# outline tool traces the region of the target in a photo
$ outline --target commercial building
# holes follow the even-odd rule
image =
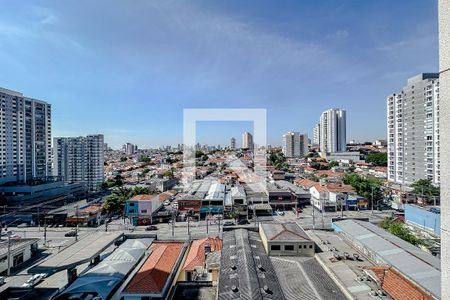
[[[440,299],[441,261],[432,255],[409,243],[391,234],[379,227],[371,223],[357,220],[344,220],[331,223],[333,229],[345,240],[360,252],[364,254],[371,262],[382,269],[382,273],[377,275],[388,275],[380,277],[383,289],[394,299],[405,299],[404,297],[411,299]],[[378,268],[368,268],[376,272]],[[398,289],[403,286],[402,290]]]
[[[27,238],[23,238],[19,239],[11,238],[9,244],[9,252],[8,249],[8,238],[0,240],[0,273],[3,273],[8,270],[8,265],[10,268],[14,268],[27,261],[35,255],[38,251],[38,245],[39,239]],[[9,259],[9,264],[7,263]]]
[[[148,248],[154,240],[150,238],[141,238],[139,239],[128,239],[113,252],[96,266],[81,275],[77,278],[59,295],[54,300],[83,299],[109,299],[126,278],[131,271],[136,267],[145,254]]]
[[[93,191],[97,190],[104,180],[104,138],[101,133],[96,135],[89,135],[85,137],[58,137],[54,138],[54,143],[53,147],[54,151],[54,167],[53,171],[55,176],[61,177],[64,181],[72,183],[85,183],[88,190]]]
[[[345,110],[333,108],[323,112],[320,118],[320,151],[323,153],[346,152],[346,112]]]
[[[158,210],[161,207],[162,203],[158,197],[154,195],[137,195],[126,201],[125,210],[125,215],[130,221],[134,225],[147,225],[152,223],[152,214]]]
[[[259,230],[262,242],[266,251],[269,256],[314,256],[315,252],[314,245],[314,241],[312,241],[303,229],[297,223],[286,223],[282,224],[276,223],[260,223]]]
[[[249,132],[244,132],[242,137],[243,139],[243,141],[242,148],[246,149],[253,150],[254,146],[253,137]]]
[[[236,140],[233,136],[230,141],[230,148],[231,150],[235,150],[236,148]]]
[[[408,79],[406,86],[400,92],[391,94],[387,98],[387,123],[388,145],[388,181],[409,185],[420,179],[429,179],[436,185],[440,183],[440,162],[439,101],[439,73],[423,73]]]
[[[0,184],[11,182],[24,182],[31,181],[36,179],[43,180],[52,175],[51,168],[51,105],[43,101],[25,97],[22,93],[1,88],[0,90]]]

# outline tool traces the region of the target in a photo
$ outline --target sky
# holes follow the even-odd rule
[[[409,78],[421,72],[438,72],[437,0],[321,0],[315,1],[209,0],[135,0],[131,1],[105,0],[28,1],[2,0],[0,12],[0,87],[19,91],[28,96],[52,103],[52,136],[76,136],[102,132],[110,146],[118,148],[125,142],[137,143],[141,148],[182,143],[183,131],[183,108],[263,108],[267,110],[267,142],[279,146],[283,132],[294,131],[311,134],[314,125],[324,110],[335,107],[347,110],[347,140],[367,141],[386,138],[386,96],[401,89]],[[200,143],[228,145],[232,135],[241,143],[242,132],[253,128],[248,122],[206,122],[197,128]]]

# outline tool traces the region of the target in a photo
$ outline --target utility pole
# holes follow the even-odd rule
[[[78,203],[76,206],[76,222],[75,237],[75,241],[78,241]]]
[[[190,216],[187,217],[188,224],[187,231],[188,229],[188,234],[189,242],[191,240],[190,227]]]
[[[38,207],[37,210],[37,214],[38,228],[38,232],[40,232],[40,207]]]
[[[220,236],[220,229],[221,217],[219,217],[218,220],[218,233]]]
[[[7,244],[8,248],[7,261],[7,274],[8,278],[10,276],[11,262],[11,244],[10,240],[11,238],[9,234],[8,235],[8,246]]]
[[[171,223],[172,227],[172,237],[174,237],[174,211],[172,207],[172,223],[171,221],[172,225]]]
[[[313,224],[313,229],[315,229],[315,210],[314,199],[313,201],[312,210]]]
[[[372,198],[371,205],[371,214],[375,213],[374,212],[374,186],[371,186],[372,194],[371,193]]]
[[[46,246],[47,236],[47,229],[46,218],[44,214],[44,246]]]
[[[209,234],[209,226],[208,223],[209,225],[209,221],[206,215],[205,219],[206,223],[206,228],[208,236]]]
[[[343,209],[343,203],[344,199],[341,199],[341,218],[344,218]]]

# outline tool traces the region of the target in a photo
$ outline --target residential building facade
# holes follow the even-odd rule
[[[308,140],[307,135],[298,133],[299,132],[288,132],[282,136],[282,151],[285,156],[289,158],[299,157],[303,156],[306,152],[308,147]]]
[[[54,175],[62,177],[65,182],[82,182],[86,183],[87,189],[92,191],[97,190],[104,180],[104,138],[102,134],[98,134],[96,135],[89,135],[85,137],[58,137],[54,138]]]
[[[435,73],[424,73],[408,79],[407,84],[400,92],[392,94],[387,97],[387,123],[388,145],[388,181],[409,185],[420,179],[428,179],[437,185],[440,183],[440,145],[439,122],[439,74]]]
[[[246,149],[253,150],[254,145],[253,138],[252,134],[251,134],[248,132],[244,132],[243,135],[243,143],[242,148]]]
[[[313,129],[313,134],[312,145],[315,146],[319,146],[320,144],[320,123],[319,123],[315,125]]]
[[[0,183],[13,182],[24,182],[35,179],[45,180],[45,178],[52,175],[51,166],[51,105],[43,101],[29,98],[18,92],[0,88]]]
[[[231,150],[235,150],[236,148],[236,140],[233,136],[230,141],[230,148]]]
[[[345,110],[333,108],[326,111],[322,113],[320,120],[320,151],[323,153],[346,152],[346,112]]]

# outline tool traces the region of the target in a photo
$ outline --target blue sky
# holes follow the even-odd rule
[[[0,12],[0,86],[22,92],[26,95],[48,101],[53,105],[53,136],[66,136],[104,133],[107,142],[115,148],[128,141],[145,147],[182,143],[182,114],[184,108],[267,108],[268,144],[280,145],[282,133],[291,130],[310,134],[322,111],[332,107],[347,109],[347,139],[370,140],[385,137],[385,99],[387,95],[400,89],[409,77],[422,72],[436,72],[438,67],[437,32],[437,5],[435,0],[271,1],[252,0],[204,1],[149,1],[76,0],[70,1],[27,1],[3,0]],[[231,136],[241,140],[240,133],[252,126],[243,122],[228,127],[224,124],[198,127],[200,143],[228,144]]]

